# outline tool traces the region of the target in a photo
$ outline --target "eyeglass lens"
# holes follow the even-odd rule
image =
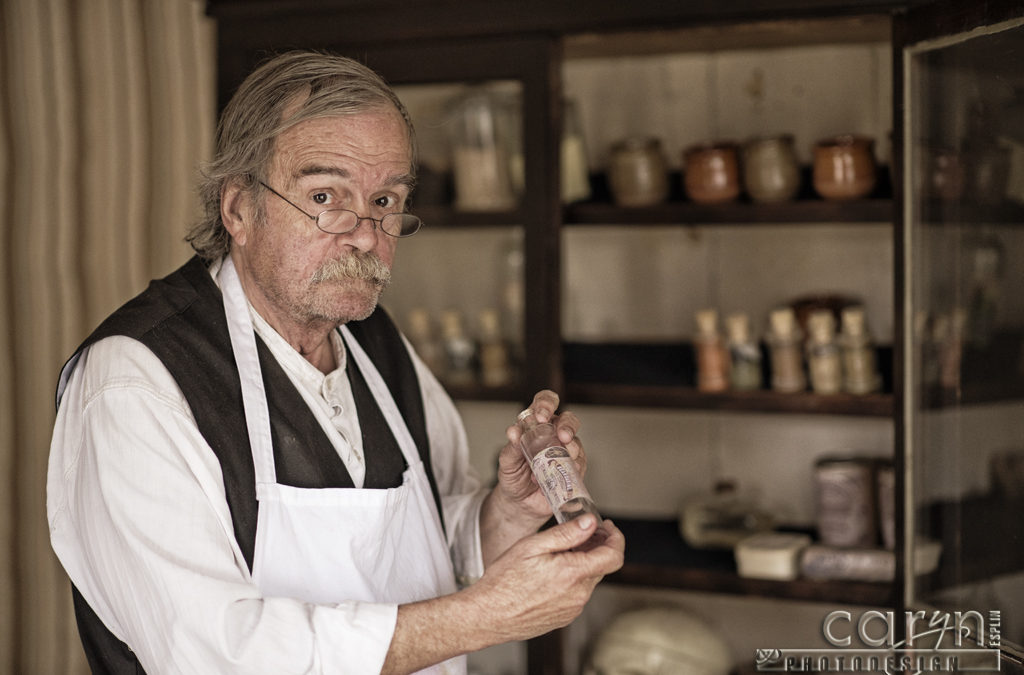
[[[321,212],[317,218],[317,225],[323,231],[328,233],[341,234],[354,230],[362,219],[355,212],[344,209],[334,209]],[[393,213],[384,215],[381,219],[371,219],[378,223],[382,231],[392,236],[401,237],[412,235],[418,231],[422,223],[418,217],[410,214],[400,213]]]

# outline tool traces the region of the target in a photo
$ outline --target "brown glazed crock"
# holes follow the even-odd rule
[[[819,140],[814,146],[813,183],[816,192],[822,197],[829,200],[848,200],[866,197],[873,191],[876,183],[876,167],[873,152],[874,140],[866,137],[849,134]]]
[[[684,151],[684,188],[688,197],[696,203],[711,204],[733,201],[739,196],[740,190],[738,147],[729,141],[692,146]]]

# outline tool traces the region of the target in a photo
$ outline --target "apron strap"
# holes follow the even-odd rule
[[[429,455],[422,457],[390,390],[382,376],[358,341],[346,325],[341,325],[339,329],[349,353],[355,361],[367,385],[374,396],[398,443],[409,466],[413,466],[418,461],[422,462],[436,508],[437,522],[443,536],[446,530],[441,499],[432,468],[429,463]]]
[[[274,461],[269,409],[256,344],[255,334],[245,295],[231,256],[226,256],[220,274],[228,329],[239,375],[248,434],[253,457],[257,492],[261,483],[272,484],[277,482]]]
[[[350,354],[354,359],[369,388],[377,402],[403,454],[407,463],[411,466],[419,461],[418,450],[410,432],[386,384],[367,354],[346,326],[342,325],[340,331]]]

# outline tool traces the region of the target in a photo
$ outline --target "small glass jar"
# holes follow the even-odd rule
[[[667,163],[662,148],[660,140],[656,138],[644,137],[626,139],[614,145],[611,150],[608,176],[610,189],[617,205],[630,207],[647,206],[663,202],[667,198],[669,189]]]
[[[787,201],[795,197],[800,187],[800,179],[798,163],[794,147],[794,139],[790,134],[754,139],[748,142],[743,148],[743,174],[745,190],[753,201],[767,203]]]
[[[874,190],[876,182],[876,169],[873,151],[874,143],[873,139],[852,135],[842,135],[819,141],[814,148],[813,183],[815,189],[820,196],[829,200],[848,200],[866,197]]]
[[[696,203],[708,204],[723,203],[735,200],[740,194],[738,150],[736,144],[725,142],[693,146],[684,151],[684,185],[687,196]]]
[[[515,191],[509,168],[508,154],[500,136],[501,110],[496,97],[485,91],[473,91],[455,101],[451,140],[456,209],[466,211],[499,211],[515,207]]]
[[[563,111],[563,130],[560,149],[561,167],[561,197],[564,204],[588,199],[591,195],[586,147],[579,117],[578,106],[573,99],[565,99]]]

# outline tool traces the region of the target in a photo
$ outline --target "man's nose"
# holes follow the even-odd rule
[[[363,251],[369,251],[375,248],[378,242],[379,236],[384,236],[380,229],[380,225],[378,221],[371,217],[357,216],[357,223],[354,229],[342,236],[346,238],[351,245]]]

